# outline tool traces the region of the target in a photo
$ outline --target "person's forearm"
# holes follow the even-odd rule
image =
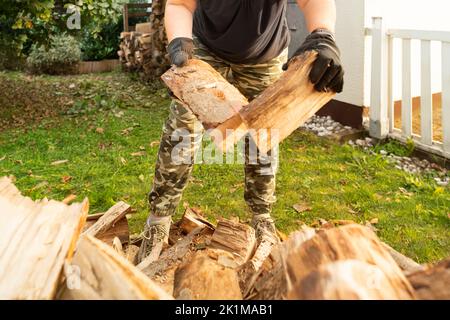
[[[332,32],[335,32],[336,16],[336,6],[334,0],[297,0],[298,5],[304,14],[308,31],[311,32],[317,29],[321,28],[326,29]]]
[[[195,10],[196,6],[196,0],[168,0],[166,4],[165,13],[165,27],[167,36],[169,43],[175,38],[182,37],[188,38],[192,38],[192,34],[193,14]]]

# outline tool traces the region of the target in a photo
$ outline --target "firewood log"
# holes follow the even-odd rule
[[[248,225],[225,219],[221,219],[218,223],[211,239],[210,248],[225,250],[231,253],[238,265],[242,265],[250,259],[254,252],[256,241],[255,230]]]
[[[0,299],[53,299],[65,260],[72,257],[76,242],[86,220],[88,209],[88,201],[69,205],[56,201],[41,200],[36,202],[27,197],[23,197],[17,189],[8,178],[1,178],[0,183]]]
[[[179,68],[174,66],[161,77],[164,82],[181,102],[185,104],[197,117],[207,129],[216,127],[238,113],[241,108],[248,103],[246,98],[214,69],[207,63],[200,60],[191,59],[185,67]]]
[[[242,295],[239,286],[237,272],[233,267],[234,257],[229,253],[225,251],[216,249],[206,249],[208,250],[198,251],[189,259],[178,268],[175,273],[174,286],[174,295],[176,299],[191,300],[242,300]]]
[[[421,271],[415,272],[407,276],[408,279],[412,285],[418,298],[424,300],[450,300],[450,258],[449,258],[436,264]]]
[[[173,298],[169,295],[122,256],[111,247],[99,240],[89,235],[83,235],[78,243],[77,250],[72,263],[67,265],[65,269],[65,273],[66,281],[60,290],[59,299],[66,300],[78,299],[87,300],[97,300],[101,299],[116,300],[122,299],[129,300],[169,300]]]

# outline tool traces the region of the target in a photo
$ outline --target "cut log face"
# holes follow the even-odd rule
[[[218,223],[215,231],[211,239],[210,248],[219,249],[227,251],[233,255],[235,260],[238,265],[242,265],[250,259],[255,249],[256,239],[255,230],[248,225],[236,222],[230,220],[222,219]]]
[[[242,296],[239,285],[238,277],[235,269],[229,267],[229,263],[233,264],[234,260],[233,256],[229,253],[222,250],[206,249],[208,250],[198,251],[188,260],[179,267],[175,272],[174,291],[174,295],[177,299],[188,300],[241,300]]]
[[[408,279],[415,290],[418,299],[427,300],[450,300],[450,258],[447,259],[435,265],[430,267],[425,270],[416,272],[408,275]]]
[[[247,99],[212,67],[208,63],[195,59],[191,59],[187,65],[181,68],[173,67],[169,70],[161,77],[164,82],[177,98],[189,108],[203,125],[207,129],[215,127],[229,119],[234,115],[238,113],[240,109],[248,103]]]
[[[369,229],[359,225],[349,225],[331,229],[319,233],[296,249],[289,252],[285,260],[286,271],[291,287],[288,297],[296,297],[301,295],[298,291],[301,281],[312,273],[323,267],[326,274],[330,269],[324,268],[329,264],[340,261],[357,260],[378,267],[384,276],[380,279],[379,283],[366,282],[365,285],[358,283],[362,285],[354,290],[370,291],[369,286],[382,286],[389,282],[390,286],[386,288],[386,295],[385,299],[410,299],[414,298],[414,291],[400,269],[392,258],[389,253],[382,245],[374,233]],[[351,279],[352,275],[348,273],[348,277]],[[395,295],[392,293],[395,288]],[[315,299],[311,295],[310,299]],[[383,288],[379,290],[382,292]]]
[[[73,260],[69,268],[66,268],[66,282],[65,286],[61,292],[60,299],[65,300],[77,299],[88,300],[106,299],[111,300],[127,299],[136,300],[169,300],[173,298],[169,295],[112,248],[96,238],[87,235],[81,237]]]
[[[88,202],[86,199],[82,204],[77,203],[69,206],[60,202],[44,200],[34,202],[29,198],[23,197],[17,189],[8,178],[1,178],[0,183],[0,299],[52,299],[55,295],[58,281],[66,258],[71,258],[76,242],[86,220],[88,209]]]

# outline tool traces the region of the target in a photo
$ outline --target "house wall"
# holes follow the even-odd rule
[[[338,19],[336,29],[336,35],[338,44],[341,50],[343,63],[346,72],[345,81],[345,88],[344,92],[338,95],[336,99],[340,101],[359,106],[363,106],[364,100],[364,60],[365,56],[364,29],[364,24],[365,20],[364,9],[365,4],[364,0],[336,0],[337,12]],[[303,16],[298,8],[295,0],[289,0],[289,8],[287,13],[288,23],[291,30],[292,39],[290,48],[291,55],[308,34],[304,21]]]
[[[365,28],[372,28],[372,17],[377,16],[383,17],[384,23],[387,28],[435,30],[450,31],[450,0],[335,0],[337,8],[337,20],[336,33],[338,44],[341,50],[343,63],[346,71],[344,93],[337,95],[337,100],[359,106],[369,106],[370,99],[371,37],[365,37]],[[290,47],[290,53],[301,43],[308,33],[301,13],[298,9],[295,0],[289,0],[289,9],[287,15],[293,38]],[[413,44],[412,71],[413,95],[420,96],[420,45],[418,41]],[[433,43],[433,62],[432,66],[433,74],[433,92],[440,92],[441,88],[440,72],[441,68],[440,59],[440,47],[437,43]],[[394,74],[394,94],[396,99],[401,99],[401,55],[400,40],[395,45],[396,52],[394,63],[395,67]]]
[[[365,26],[370,28],[372,25],[372,17],[382,17],[384,24],[387,29],[407,29],[430,30],[450,31],[450,21],[449,17],[450,7],[450,0],[445,0],[365,0]],[[412,48],[412,86],[413,96],[420,96],[420,41],[413,41]],[[432,43],[432,84],[433,92],[441,92],[441,52],[439,43]],[[401,67],[402,62],[401,55],[401,40],[396,40],[394,46],[394,99],[401,100],[401,76],[402,72]],[[370,102],[371,37],[366,37],[365,44],[364,106],[369,106]]]

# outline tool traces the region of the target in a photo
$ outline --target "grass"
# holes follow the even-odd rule
[[[147,194],[151,186],[161,128],[168,113],[169,99],[164,90],[155,85],[151,86],[140,84],[128,76],[118,73],[64,77],[44,77],[32,78],[16,73],[0,73],[0,87],[18,88],[25,95],[29,85],[34,87],[30,94],[44,96],[27,99],[40,103],[45,100],[45,107],[38,104],[29,105],[24,97],[0,99],[0,116],[5,124],[0,133],[0,176],[13,175],[19,188],[24,194],[36,199],[45,197],[61,200],[71,194],[77,195],[78,202],[88,196],[92,213],[102,212],[121,199],[128,202],[137,210],[130,222],[133,233],[141,230],[148,211]],[[381,157],[329,141],[304,132],[296,132],[282,144],[280,154],[280,168],[277,180],[277,201],[273,214],[279,229],[286,233],[297,229],[301,223],[313,224],[318,220],[348,219],[361,223],[376,218],[379,237],[398,250],[420,262],[433,262],[450,255],[450,190],[436,185],[432,176],[413,176],[394,168]],[[238,216],[244,220],[249,218],[243,197],[243,166],[237,165],[197,165],[191,182],[184,194],[183,201],[200,208],[212,220],[218,217]],[[21,109],[35,112],[47,112],[48,116],[27,119],[24,123],[7,117]],[[296,203],[311,207],[310,211],[299,213],[293,208]],[[52,89],[51,97],[58,91],[58,99],[48,101],[45,96]],[[57,160],[68,160],[65,164],[51,165]],[[46,89],[36,90],[36,80]]]

